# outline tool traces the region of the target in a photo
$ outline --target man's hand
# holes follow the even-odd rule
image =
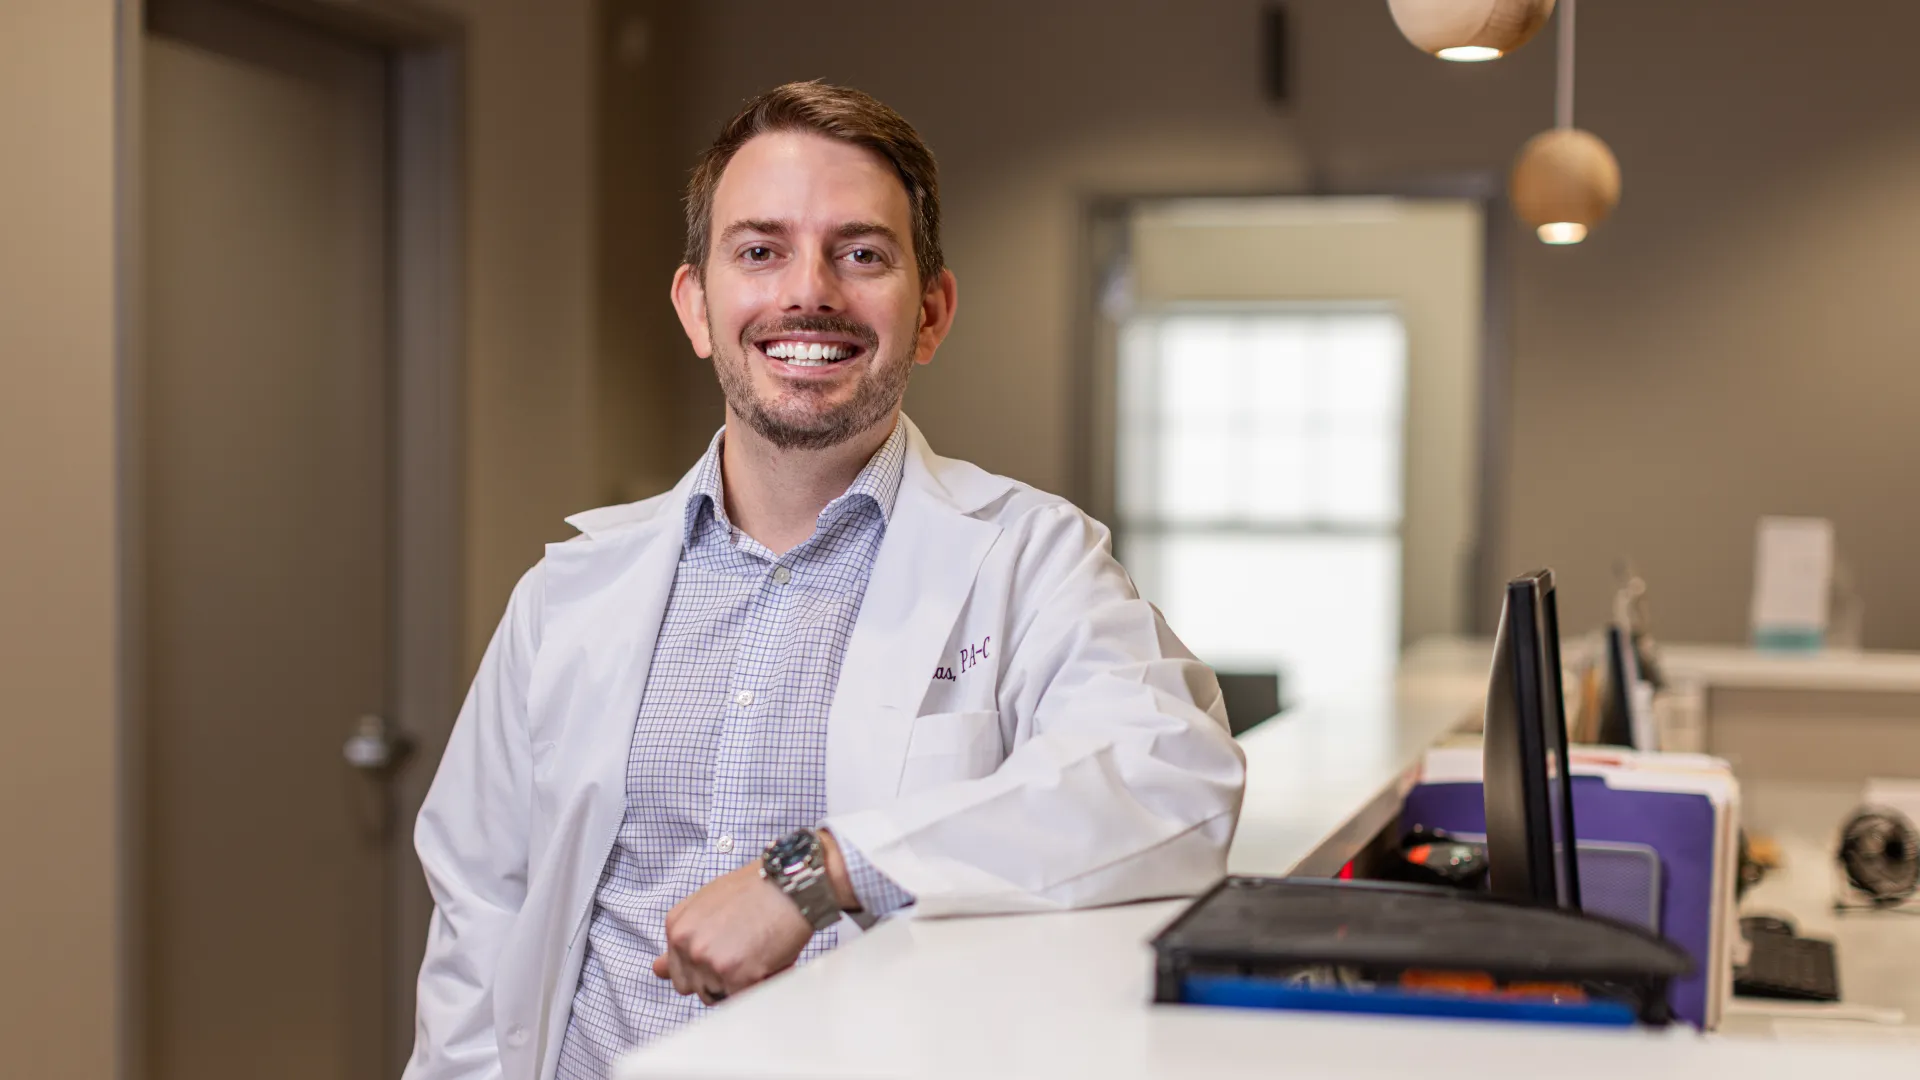
[[[712,881],[670,910],[665,920],[667,953],[653,961],[655,975],[670,980],[680,994],[697,994],[710,1005],[791,966],[814,934],[798,907],[774,883],[763,878],[758,858]],[[823,833],[829,873],[844,909],[852,907],[852,891],[843,860],[829,833]]]

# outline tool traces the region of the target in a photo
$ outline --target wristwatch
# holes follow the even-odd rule
[[[802,828],[788,834],[769,845],[762,856],[761,875],[776,885],[792,900],[816,932],[838,921],[841,912],[826,866],[824,845],[815,829]]]

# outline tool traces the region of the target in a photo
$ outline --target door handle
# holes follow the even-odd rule
[[[396,729],[382,716],[369,714],[361,717],[354,732],[345,742],[342,749],[343,758],[350,767],[368,773],[387,774],[396,770],[411,755],[415,744],[410,737]]]

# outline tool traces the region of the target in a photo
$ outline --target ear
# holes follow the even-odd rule
[[[921,298],[920,325],[913,362],[922,365],[930,363],[937,349],[950,330],[957,310],[957,280],[951,271],[943,268],[935,278],[928,283]]]
[[[682,264],[675,272],[670,289],[670,297],[685,332],[696,354],[702,358],[711,358],[713,351],[704,286],[700,272],[690,264]]]

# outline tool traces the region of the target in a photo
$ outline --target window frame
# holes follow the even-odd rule
[[[1124,551],[1126,539],[1135,534],[1168,535],[1186,533],[1212,535],[1332,536],[1402,537],[1408,492],[1406,463],[1408,410],[1406,397],[1411,359],[1407,339],[1407,320],[1399,305],[1392,301],[1329,300],[1325,301],[1262,300],[1186,302],[1144,305],[1130,312],[1116,323],[1115,405],[1109,450],[1112,456],[1114,489],[1112,523],[1116,547]],[[1390,314],[1400,326],[1402,337],[1398,447],[1398,513],[1389,526],[1302,518],[1296,523],[1231,517],[1177,520],[1161,516],[1139,516],[1130,509],[1125,494],[1129,454],[1125,446],[1134,418],[1127,409],[1126,338],[1136,322],[1192,316],[1258,317],[1289,314],[1315,316]]]

